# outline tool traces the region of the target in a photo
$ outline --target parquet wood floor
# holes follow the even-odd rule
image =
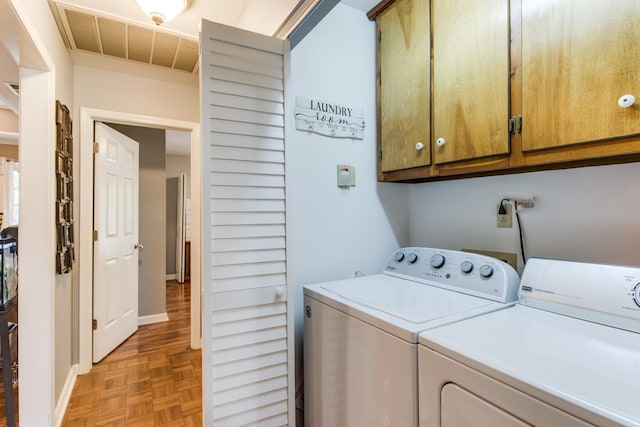
[[[94,365],[90,373],[78,377],[62,425],[66,427],[81,426],[164,426],[189,427],[202,425],[202,415],[201,350],[190,350],[190,285],[167,282],[167,311],[170,321],[141,326],[138,331],[98,364]]]
[[[85,427],[104,426],[164,426],[189,427],[202,425],[201,350],[190,350],[190,283],[180,285],[172,281],[167,283],[166,304],[169,321],[140,327],[138,331],[98,364],[94,365],[90,373],[78,377],[62,425],[64,427],[81,426]],[[0,427],[6,427],[3,389],[0,385]],[[16,421],[19,422],[17,385],[14,390]]]

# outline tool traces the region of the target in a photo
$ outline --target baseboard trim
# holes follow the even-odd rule
[[[176,280],[176,274],[168,274],[167,273],[166,278],[167,281],[172,280]]]
[[[168,315],[166,312],[165,313],[155,314],[156,315],[141,316],[139,317],[138,324],[139,326],[144,325],[156,323],[164,322],[169,320]]]
[[[67,378],[63,387],[59,398],[56,405],[55,412],[55,423],[56,427],[60,427],[64,418],[71,397],[78,373],[79,368],[79,364],[73,364],[70,369]]]

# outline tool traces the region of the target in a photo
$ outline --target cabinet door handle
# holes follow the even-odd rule
[[[623,108],[627,108],[632,106],[635,103],[636,99],[634,95],[630,94],[626,94],[622,96],[621,96],[618,101],[618,105]]]
[[[517,133],[522,133],[522,129],[523,123],[522,114],[519,114],[518,117],[517,129]]]
[[[441,147],[445,145],[446,141],[444,138],[441,137],[436,140],[436,142],[437,146]]]
[[[516,126],[516,118],[515,116],[511,116],[509,119],[508,124],[508,132],[511,134],[515,134]]]
[[[424,146],[425,145],[421,142],[417,142],[416,145],[416,150],[420,151],[423,150]]]

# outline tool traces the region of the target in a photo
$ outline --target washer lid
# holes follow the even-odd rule
[[[411,281],[386,275],[376,275],[304,286],[304,294],[384,330],[412,343],[418,343],[418,334],[426,329],[508,306],[504,304]]]
[[[415,324],[426,322],[456,313],[463,312],[479,307],[489,305],[488,301],[454,292],[444,291],[430,286],[396,278],[393,284],[389,281],[375,280],[355,280],[346,287],[344,283],[336,282],[324,284],[320,287],[347,300],[388,314]]]
[[[510,308],[427,331],[420,335],[420,343],[425,346],[459,361],[553,405],[562,399],[620,424],[640,426],[640,406],[638,402],[638,392],[640,385],[640,334],[519,305]]]

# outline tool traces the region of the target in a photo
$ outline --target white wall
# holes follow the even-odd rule
[[[76,109],[87,107],[105,110],[195,122],[200,122],[199,107],[199,88],[183,84],[165,82],[160,80],[84,66],[74,65],[74,102]]]
[[[56,406],[64,399],[63,390],[72,373],[72,313],[72,278],[77,274],[55,275],[55,216],[54,212],[55,186],[54,159],[56,142],[55,123],[55,100],[73,108],[72,65],[55,23],[48,4],[38,0],[10,0],[11,6],[28,37],[20,41],[20,151],[21,169],[20,266],[19,334],[20,396],[20,424],[26,426],[45,426],[54,423]]]
[[[376,171],[375,25],[362,12],[339,3],[291,52],[291,83],[290,102],[294,104],[296,96],[324,100],[364,110],[365,140],[337,139],[295,130],[292,122],[287,142],[289,203],[288,222],[293,225],[288,252],[288,264],[291,275],[291,284],[296,290],[294,305],[295,311],[297,370],[301,371],[301,346],[303,322],[302,286],[310,283],[350,277],[358,270],[368,275],[381,272],[386,257],[395,249],[409,242],[409,186],[396,184],[381,184],[376,182]],[[344,191],[336,186],[336,164],[348,164],[356,167],[356,186]]]
[[[520,215],[525,235],[527,256],[576,260],[580,261],[640,265],[640,220],[637,213],[640,208],[638,193],[638,178],[640,174],[640,163],[627,164],[530,173],[419,184],[413,186],[411,213],[411,245],[454,249],[466,248],[487,249],[514,253],[520,251],[515,217],[512,229],[496,228],[496,206],[503,197],[525,198],[535,195],[536,205],[533,209],[522,210]],[[518,262],[521,270],[522,262],[520,257]]]

